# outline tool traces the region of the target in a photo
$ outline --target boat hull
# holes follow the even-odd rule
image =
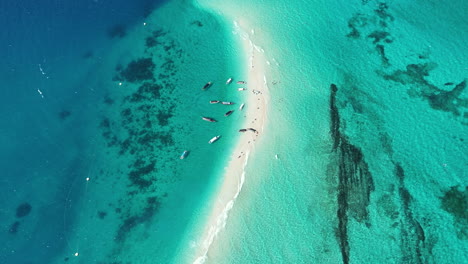
[[[217,137],[212,137],[214,138],[210,139],[208,143],[211,144],[217,141],[220,137],[221,136],[215,136]]]

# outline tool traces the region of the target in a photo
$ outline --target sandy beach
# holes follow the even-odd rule
[[[229,163],[225,168],[223,180],[213,202],[210,215],[207,220],[203,235],[199,241],[196,259],[193,263],[203,263],[209,255],[218,234],[224,228],[230,210],[234,205],[236,199],[240,193],[246,176],[244,169],[248,162],[249,155],[252,155],[259,140],[263,136],[267,112],[268,90],[265,74],[265,69],[267,65],[263,50],[252,42],[249,35],[254,33],[254,30],[247,26],[244,20],[238,20],[234,22],[235,32],[241,40],[242,46],[246,56],[245,61],[248,65],[248,74],[247,83],[241,86],[246,87],[248,95],[245,102],[239,102],[239,104],[246,103],[241,113],[245,119],[241,128],[247,129],[252,128],[256,131],[248,130],[241,134],[240,138],[231,156]],[[234,79],[234,83],[238,81]]]

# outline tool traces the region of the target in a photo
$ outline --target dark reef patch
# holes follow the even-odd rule
[[[63,110],[59,112],[59,116],[58,114],[60,120],[66,120],[71,114],[71,112],[67,110]]]
[[[331,84],[330,89],[330,97],[329,104],[331,123],[330,121],[331,128],[330,126],[330,131],[333,142],[333,149],[336,150],[339,145],[340,141],[340,130],[339,132],[340,124],[339,113],[338,109],[336,105],[336,94],[338,90],[337,86],[335,84]]]
[[[428,82],[425,78],[429,75],[430,71],[434,70],[438,65],[434,63],[422,63],[420,64],[410,64],[406,66],[406,70],[397,70],[390,74],[381,74],[385,80],[389,80],[403,84],[420,84],[420,85],[436,87],[428,83]]]
[[[138,89],[138,90],[129,96],[128,96],[124,99],[127,100],[133,103],[138,103],[150,100],[155,100],[160,98],[162,86],[156,83],[148,82],[144,82]]]
[[[16,216],[17,218],[21,218],[26,216],[29,215],[32,209],[32,206],[28,203],[23,203],[19,205],[16,210]]]
[[[351,39],[360,39],[362,36],[367,34],[367,39],[372,40],[372,44],[375,50],[380,57],[384,67],[390,67],[390,61],[385,53],[385,44],[393,43],[393,38],[388,30],[389,22],[393,22],[394,18],[388,11],[389,6],[385,3],[379,3],[373,13],[369,14],[355,13],[348,21],[348,27],[350,31],[346,36]]]
[[[379,22],[381,27],[387,27],[387,23],[393,21],[394,21],[394,17],[388,12],[389,7],[387,3],[381,2],[378,5],[377,9],[374,10],[374,13],[381,19],[377,22]]]
[[[103,219],[107,216],[107,212],[102,211],[98,211],[98,213],[97,213],[99,218],[102,219]]]
[[[94,56],[93,52],[90,50],[89,50],[85,52],[82,56],[83,59],[88,59]]]
[[[164,44],[164,40],[163,37],[168,33],[161,29],[159,29],[154,31],[153,30],[152,34],[145,39],[145,44],[147,48],[151,48]]]
[[[108,29],[107,32],[108,37],[112,39],[115,38],[122,38],[126,36],[126,28],[124,25],[120,24],[116,24]]]
[[[199,27],[203,27],[203,25],[201,21],[197,20],[194,21],[190,23],[190,25],[194,25]]]
[[[457,232],[457,236],[459,239],[468,240],[468,185],[464,189],[459,186],[453,186],[447,191],[445,193],[443,197],[441,197],[441,208],[449,213],[453,216],[455,225]]]
[[[109,153],[116,152],[120,155],[116,157],[121,165],[121,169],[114,171],[109,170],[107,175],[124,174],[125,194],[117,200],[118,208],[105,210],[120,218],[114,234],[115,246],[108,256],[111,258],[110,262],[117,261],[115,257],[120,255],[125,246],[133,247],[137,245],[125,244],[126,239],[133,235],[132,231],[143,232],[142,236],[152,236],[152,232],[148,232],[144,229],[158,211],[161,201],[166,195],[157,193],[162,190],[162,186],[178,181],[178,167],[167,161],[169,158],[164,155],[158,155],[160,151],[167,153],[178,153],[179,149],[175,147],[175,131],[184,130],[184,125],[177,122],[178,120],[172,118],[175,113],[180,111],[180,90],[176,89],[180,82],[178,75],[178,65],[183,64],[184,52],[178,44],[179,40],[162,29],[156,29],[150,33],[145,40],[144,55],[135,58],[129,59],[128,64],[116,64],[114,81],[127,82],[126,86],[115,86],[124,97],[115,97],[115,102],[109,103],[109,113],[104,117],[99,125],[104,141],[110,149]]]
[[[456,116],[460,116],[461,112],[458,108],[461,107],[468,107],[468,100],[460,98],[461,94],[465,90],[466,86],[466,79],[453,88],[451,91],[443,91],[439,89],[439,91],[426,96],[428,100],[431,107],[436,110],[440,110],[450,112]]]
[[[330,132],[333,142],[333,150],[338,157],[338,195],[337,193],[338,208],[337,212],[338,224],[336,234],[339,242],[343,263],[349,263],[350,253],[350,248],[348,238],[348,222],[350,216],[367,226],[370,226],[368,209],[367,208],[370,203],[370,195],[374,188],[373,180],[362,152],[359,148],[349,143],[345,135],[341,133],[339,109],[336,105],[336,96],[338,89],[335,84],[331,84],[330,89],[330,115],[331,123]]]
[[[125,69],[121,69],[118,75],[113,79],[119,81],[124,81],[133,83],[138,82],[149,80],[154,80],[154,73],[155,65],[152,58],[140,58],[132,61],[127,65]]]
[[[373,40],[372,43],[374,44],[378,44],[383,42],[388,43],[392,43],[393,41],[389,32],[382,31],[378,30],[375,30],[366,37]]]
[[[367,26],[368,22],[368,17],[363,14],[358,13],[356,14],[348,20],[348,27],[350,28],[351,32],[346,35],[349,38],[357,39],[361,37],[361,34],[358,29],[362,27],[363,27]]]
[[[434,63],[422,63],[420,64],[410,64],[406,66],[406,70],[396,70],[392,73],[388,74],[382,72],[378,72],[384,79],[410,86],[409,95],[418,96],[428,101],[429,104],[432,109],[451,113],[455,116],[460,116],[462,111],[459,109],[468,107],[468,99],[461,98],[461,96],[466,87],[466,80],[464,80],[458,84],[451,90],[447,91],[439,88],[425,79],[430,75],[428,74],[438,66]]]
[[[141,164],[144,163],[140,160],[137,160],[134,165],[133,170],[129,172],[128,177],[132,185],[136,186],[140,188],[146,188],[150,186],[156,179],[151,177],[150,173],[154,171],[155,167],[155,163],[154,161],[147,164]]]
[[[104,99],[104,103],[108,105],[112,105],[114,104],[114,100],[108,96],[105,96]]]
[[[115,238],[117,241],[122,242],[126,239],[127,235],[136,227],[149,222],[153,219],[154,215],[158,212],[161,204],[158,197],[149,197],[146,202],[146,206],[139,214],[128,216],[123,219],[122,223],[119,227]]]
[[[12,234],[17,234],[19,229],[20,223],[19,221],[16,221],[12,224],[11,224],[8,230],[9,233]]]
[[[398,189],[399,197],[401,202],[402,214],[400,222],[400,232],[401,236],[400,247],[402,254],[401,263],[428,263],[428,261],[431,257],[431,247],[426,245],[426,236],[423,227],[413,214],[411,207],[412,197],[405,185],[404,181],[405,179],[405,171],[398,162],[395,166],[395,174],[399,183]]]
[[[383,45],[378,44],[375,48],[379,55],[380,55],[382,64],[383,65],[386,67],[388,67],[390,65],[389,60],[385,53],[385,46]]]
[[[169,124],[169,120],[173,115],[169,112],[164,111],[160,110],[159,110],[156,116],[159,124],[161,126],[167,126]]]
[[[395,19],[389,11],[388,3],[380,2],[372,13],[362,14],[364,13],[355,13],[348,21],[348,27],[350,31],[346,36],[351,39],[360,39],[363,35],[367,38],[380,58],[383,69],[375,71],[385,80],[401,83],[410,87],[408,93],[412,96],[417,96],[422,98],[427,101],[432,109],[451,113],[455,116],[461,116],[463,112],[460,108],[468,108],[468,99],[460,98],[466,87],[466,80],[464,80],[449,91],[442,89],[431,83],[426,79],[431,71],[437,67],[437,64],[429,62],[408,64],[405,70],[396,70],[390,73],[384,71],[391,66],[390,60],[387,56],[385,46],[395,41],[388,28]],[[428,54],[420,54],[419,59],[428,59]],[[448,82],[444,85],[452,85],[454,82]],[[463,114],[468,116],[466,112]]]

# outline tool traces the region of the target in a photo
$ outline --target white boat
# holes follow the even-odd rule
[[[237,84],[246,84],[246,82],[244,81],[238,81]]]
[[[245,88],[238,88],[238,91],[244,91],[248,89]]]
[[[225,101],[221,102],[223,105],[232,105],[235,103],[231,102],[223,102]]]
[[[216,136],[211,139],[210,139],[208,143],[211,144],[218,140],[220,137],[220,135],[219,135],[217,136]]]
[[[202,90],[205,90],[209,88],[212,84],[212,82],[210,82],[206,83],[203,87]]]
[[[210,122],[218,122],[214,119],[209,117],[202,117],[203,120]]]
[[[226,84],[230,84],[232,82],[232,78],[229,78],[226,82]]]
[[[239,108],[239,110],[242,110],[245,104],[243,103],[242,103]]]
[[[183,159],[187,156],[188,152],[187,150],[184,150],[180,157],[180,159]]]

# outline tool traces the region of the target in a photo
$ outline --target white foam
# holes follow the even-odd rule
[[[245,162],[244,162],[241,175],[238,183],[237,190],[235,194],[232,199],[228,201],[220,215],[217,216],[216,221],[214,225],[210,226],[207,239],[202,243],[203,251],[204,251],[203,255],[198,257],[192,264],[202,264],[206,261],[208,252],[214,240],[222,229],[226,226],[227,221],[229,212],[233,207],[235,202],[241,191],[245,180],[245,168],[248,162],[249,152],[246,152]]]

